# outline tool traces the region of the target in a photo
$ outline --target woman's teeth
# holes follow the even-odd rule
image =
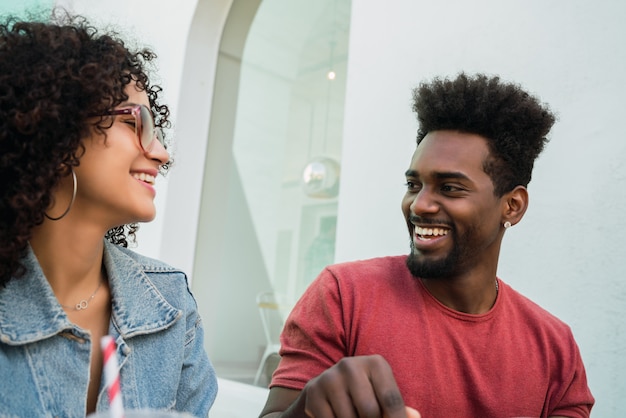
[[[143,173],[133,173],[132,176],[136,179],[154,186],[155,182],[155,176],[149,174]]]

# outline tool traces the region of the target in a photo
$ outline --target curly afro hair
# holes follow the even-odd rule
[[[484,170],[490,177],[494,185],[494,192],[498,197],[520,185],[526,187],[531,179],[534,162],[548,141],[547,135],[556,119],[554,115],[547,106],[525,91],[518,85],[501,81],[499,77],[489,77],[483,74],[469,75],[461,72],[454,80],[437,78],[429,82],[421,83],[413,92],[413,109],[417,114],[419,125],[417,137],[418,146],[428,132],[439,130],[453,130],[480,135],[487,139],[491,157],[484,165]]]
[[[70,167],[78,166],[83,150],[80,141],[94,129],[103,133],[111,124],[110,118],[100,118],[94,121],[93,115],[102,115],[128,99],[124,91],[126,86],[134,81],[139,88],[146,91],[157,125],[166,128],[170,126],[168,106],[158,104],[158,96],[162,89],[149,83],[148,72],[156,54],[149,49],[130,50],[115,32],[100,33],[83,17],[56,10],[45,19],[30,18],[27,22],[10,16],[0,23],[0,177],[3,181],[0,185],[0,285],[4,285],[13,277],[19,277],[23,271],[19,261],[27,247],[33,227],[42,223],[45,211],[51,203],[51,192]],[[124,246],[128,245],[127,238],[134,239],[137,224],[117,226],[105,235],[111,242]]]

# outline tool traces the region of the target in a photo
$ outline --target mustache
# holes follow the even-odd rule
[[[448,221],[426,218],[420,216],[414,215],[409,216],[409,220],[411,223],[423,225],[444,225],[449,226],[452,230],[453,226],[449,221]]]

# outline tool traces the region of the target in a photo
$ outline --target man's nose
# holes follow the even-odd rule
[[[414,195],[410,207],[411,212],[416,215],[420,215],[426,213],[436,213],[439,209],[439,205],[433,192],[429,187],[424,187]]]

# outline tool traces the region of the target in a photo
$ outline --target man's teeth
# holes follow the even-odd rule
[[[443,236],[448,234],[449,230],[440,228],[429,228],[417,227],[416,225],[415,230],[416,234],[422,236]]]
[[[133,173],[132,176],[137,179],[143,182],[153,185],[155,184],[155,176],[149,174],[143,173]]]

